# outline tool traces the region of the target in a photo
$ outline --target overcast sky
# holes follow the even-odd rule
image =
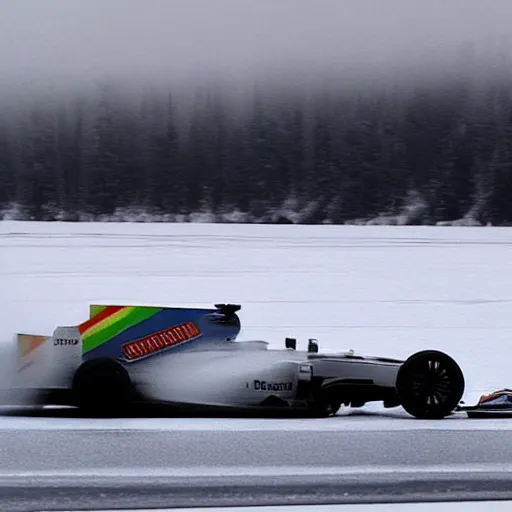
[[[212,68],[243,73],[290,65],[302,67],[363,63],[390,62],[430,55],[442,55],[447,48],[464,40],[512,33],[512,0],[0,0],[0,79],[18,76],[93,77],[104,73],[167,74],[177,77]]]

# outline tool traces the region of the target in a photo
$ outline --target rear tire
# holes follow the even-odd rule
[[[419,419],[441,419],[452,413],[461,400],[465,387],[465,382],[463,374],[458,364],[449,356],[443,352],[432,350],[425,350],[412,355],[402,364],[398,372],[396,382],[396,389],[400,404],[411,415]]]
[[[76,371],[73,379],[72,390],[75,403],[82,411],[91,416],[112,417],[125,414],[134,396],[134,389],[127,371],[120,363],[108,358],[99,358],[84,362]]]

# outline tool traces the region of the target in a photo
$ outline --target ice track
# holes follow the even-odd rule
[[[5,510],[34,510],[35,504],[43,510],[93,510],[99,508],[303,504],[441,500],[446,499],[512,499],[512,432],[504,420],[483,421],[454,418],[438,422],[426,422],[396,417],[348,416],[318,420],[260,420],[181,418],[98,420],[59,418],[4,417],[0,422],[0,507]]]
[[[286,335],[296,335],[301,343],[318,336],[322,348],[329,351],[354,349],[363,353],[401,357],[428,347],[447,351],[461,363],[467,379],[466,402],[473,402],[480,394],[501,387],[511,387],[509,368],[512,327],[512,246],[509,229],[383,227],[77,224],[4,222],[0,224],[0,286],[0,337],[7,347],[16,331],[49,333],[56,324],[81,322],[90,302],[186,305],[208,305],[221,301],[242,303],[243,338],[262,338],[279,347]],[[58,416],[51,411],[38,415],[0,415],[0,509],[11,510],[57,509],[248,504],[377,501],[455,497],[508,497],[512,464],[512,420],[468,420],[456,416],[437,423],[412,420],[399,410],[386,411],[371,405],[345,416],[320,420],[284,420],[173,418],[94,420]]]

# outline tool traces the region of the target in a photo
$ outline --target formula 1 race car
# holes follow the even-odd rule
[[[359,407],[370,401],[383,401],[385,407],[402,407],[415,418],[439,419],[451,414],[459,404],[466,386],[462,371],[452,358],[442,352],[431,350],[415,353],[405,360],[363,356],[352,353],[320,354],[316,340],[310,339],[306,350],[297,350],[296,338],[286,338],[284,349],[270,349],[265,341],[235,341],[241,326],[237,312],[242,307],[232,304],[218,304],[212,309],[137,306],[91,305],[89,318],[77,326],[57,327],[52,336],[17,334],[18,387],[29,393],[31,404],[75,406],[92,415],[113,416],[143,403],[154,403],[177,407],[222,408],[261,412],[278,410],[321,417],[335,414],[342,405]]]

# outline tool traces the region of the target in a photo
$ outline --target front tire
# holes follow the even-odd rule
[[[461,400],[465,387],[465,382],[463,374],[458,364],[449,356],[443,352],[432,350],[426,350],[412,355],[402,364],[398,372],[396,382],[396,389],[400,404],[411,415],[419,419],[441,419],[452,413]]]

